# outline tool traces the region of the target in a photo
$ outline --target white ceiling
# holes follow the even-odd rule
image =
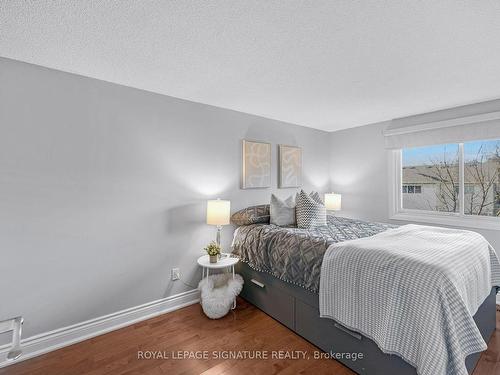
[[[500,0],[356,1],[352,0],[304,1],[243,0],[239,1],[78,1],[36,1],[0,0],[0,56],[11,58],[181,98],[326,130],[336,130],[418,113],[500,97]]]

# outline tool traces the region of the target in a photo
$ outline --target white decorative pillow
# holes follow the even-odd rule
[[[301,190],[297,197],[296,208],[296,214],[297,224],[298,228],[307,229],[326,225],[326,209],[319,196],[319,194],[314,198]],[[318,203],[315,198],[319,199]]]
[[[270,210],[270,223],[275,225],[282,226],[296,226],[296,203],[295,194],[289,197],[283,201],[273,194],[271,195]]]

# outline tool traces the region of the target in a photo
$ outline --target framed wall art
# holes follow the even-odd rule
[[[271,184],[271,144],[269,143],[243,140],[242,145],[243,152],[242,155],[242,189],[263,188],[268,188]]]

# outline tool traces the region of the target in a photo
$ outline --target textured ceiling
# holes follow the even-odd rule
[[[336,130],[418,113],[500,97],[500,0],[353,1],[282,1],[257,0],[231,1],[34,1],[0,0],[0,56],[11,58],[181,98],[326,130]]]

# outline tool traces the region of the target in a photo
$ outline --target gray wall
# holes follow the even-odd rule
[[[345,216],[385,222],[397,222],[389,220],[389,206],[388,157],[384,142],[383,130],[390,122],[384,122],[335,132],[330,134],[331,142],[330,166],[331,186],[334,191],[342,194],[342,215]],[[500,254],[500,231],[471,229],[482,234],[494,247]],[[406,225],[408,222],[398,222]],[[432,117],[429,121],[433,121]]]
[[[179,281],[169,282],[171,267],[180,267],[185,282],[196,286],[200,276],[196,263],[204,245],[215,237],[215,229],[205,224],[205,200],[218,197],[231,200],[233,211],[249,205],[268,202],[272,190],[285,197],[295,189],[277,190],[277,144],[300,145],[303,149],[304,188],[325,192],[329,187],[329,137],[325,132],[155,94],[6,59],[0,59],[0,286],[1,290],[0,319],[21,315],[25,317],[25,333],[27,337],[175,294],[190,289]],[[273,155],[272,189],[240,190],[241,140],[245,138],[271,142]],[[223,232],[223,244],[228,248],[233,230],[227,226]]]

